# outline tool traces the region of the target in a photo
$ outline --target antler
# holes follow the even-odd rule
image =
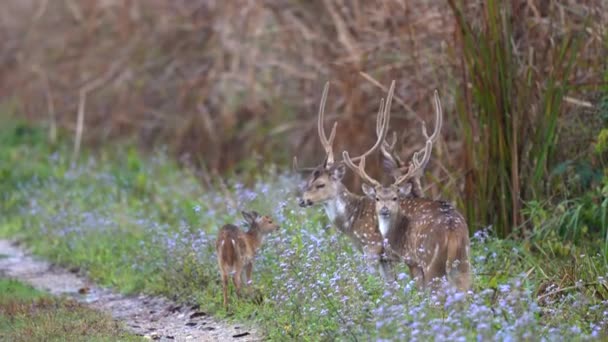
[[[366,157],[374,152],[384,143],[386,136],[388,132],[390,117],[390,110],[394,94],[395,82],[393,79],[390,86],[385,107],[384,105],[384,101],[385,100],[381,99],[381,103],[377,115],[377,134],[378,132],[378,127],[380,124],[380,133],[376,142],[370,149],[361,155],[357,157],[351,159],[351,161],[358,161]]]
[[[293,158],[292,164],[292,168],[295,173],[311,172],[312,171],[316,169],[317,168],[311,167],[300,168],[298,164],[297,158],[295,155]]]
[[[347,151],[343,151],[343,158],[346,165],[352,170],[356,173],[367,183],[375,187],[382,185],[378,181],[369,176],[365,171],[365,156],[361,156],[359,163],[359,165],[355,165],[352,160],[349,156]]]
[[[337,126],[337,122],[334,122],[330,135],[329,139],[326,137],[323,125],[324,117],[324,113],[327,96],[329,88],[329,82],[326,82],[323,92],[318,114],[318,132],[320,140],[326,153],[326,159],[325,163],[326,167],[330,166],[334,163],[333,142],[335,138],[336,130]]]
[[[397,136],[396,132],[393,132],[391,142],[386,139],[382,142],[380,149],[381,152],[384,157],[385,162],[388,162],[389,164],[385,164],[385,168],[389,168],[392,170],[397,169],[401,169],[405,164],[401,159],[395,152],[395,148],[397,140]],[[376,131],[377,138],[382,134],[382,128],[380,120],[377,120]]]
[[[343,159],[346,165],[361,177],[366,182],[375,186],[380,186],[379,182],[368,175],[365,171],[365,158],[379,148],[384,143],[388,130],[390,118],[390,111],[392,100],[394,93],[395,81],[393,80],[391,84],[387,98],[386,107],[384,103],[384,99],[381,99],[380,106],[377,115],[377,122],[376,129],[378,136],[376,143],[367,151],[358,157],[352,158],[351,159],[347,151],[343,151]],[[356,166],[353,162],[358,160],[360,165]]]
[[[430,158],[434,142],[438,139],[440,130],[442,125],[442,110],[440,101],[437,90],[435,90],[434,95],[436,118],[435,130],[431,136],[429,137],[426,130],[426,126],[423,120],[422,129],[423,134],[427,140],[424,148],[414,153],[406,174],[397,178],[394,184],[399,185],[412,178],[421,177],[421,173],[426,166]]]
[[[336,132],[337,122],[335,122],[332,128],[329,139],[326,137],[325,132],[323,127],[324,115],[324,111],[328,93],[329,87],[329,81],[325,84],[319,108],[317,125],[318,133],[321,143],[322,144],[326,154],[326,158],[324,162],[324,166],[327,167],[331,166],[334,162],[333,146],[332,147]],[[301,172],[310,170],[314,170],[316,168],[299,168],[297,159],[294,155],[292,167],[295,172]]]

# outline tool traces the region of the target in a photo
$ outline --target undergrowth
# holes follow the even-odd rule
[[[103,314],[87,308],[70,299],[56,298],[15,280],[0,278],[0,340],[5,341],[143,341],[143,339],[126,333],[123,327],[117,322]]]
[[[0,130],[0,197],[0,235],[22,240],[36,253],[60,264],[80,267],[95,281],[128,293],[141,292],[166,295],[180,301],[196,302],[216,316],[257,323],[271,340],[335,340],[580,340],[605,338],[608,321],[607,267],[603,240],[581,233],[577,240],[565,241],[559,233],[560,226],[549,220],[536,222],[546,233],[531,236],[524,240],[498,239],[490,226],[472,236],[473,291],[468,295],[449,293],[444,298],[417,291],[403,266],[398,269],[399,281],[387,285],[343,237],[328,225],[325,215],[319,210],[298,208],[295,198],[300,179],[271,167],[258,175],[253,185],[245,186],[236,175],[213,188],[204,188],[193,174],[177,167],[163,150],[144,158],[133,148],[118,146],[84,152],[78,163],[71,165],[67,145],[60,143],[54,148],[48,147],[40,130],[12,121]],[[271,215],[282,225],[280,231],[268,237],[255,262],[252,286],[243,300],[233,300],[227,312],[223,308],[214,245],[215,233],[225,223],[240,223],[239,210],[245,208]]]

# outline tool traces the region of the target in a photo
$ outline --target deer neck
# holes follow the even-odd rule
[[[378,215],[378,225],[380,232],[382,235],[382,237],[386,239],[393,228],[397,223],[399,220],[399,215],[397,214],[398,215],[393,215],[389,217],[385,217]]]
[[[336,197],[324,203],[324,207],[326,214],[334,226],[335,226],[341,231],[346,232],[350,230],[353,222],[357,215],[356,211],[358,211],[361,197],[351,193],[343,186],[339,191]]]
[[[263,241],[263,235],[258,228],[254,226],[249,229],[245,234],[247,236],[248,246],[252,254],[255,254],[255,252],[261,245]]]

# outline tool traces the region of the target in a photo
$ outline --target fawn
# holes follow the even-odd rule
[[[304,208],[322,204],[327,216],[335,227],[342,233],[348,236],[358,250],[363,252],[367,259],[380,263],[380,271],[385,278],[393,278],[390,260],[383,257],[383,239],[378,229],[378,223],[375,213],[375,202],[367,197],[353,194],[341,183],[346,171],[344,163],[334,161],[333,146],[336,130],[336,123],[334,123],[329,139],[326,137],[323,126],[324,109],[328,91],[329,83],[326,83],[319,108],[317,127],[319,137],[326,154],[324,162],[313,170],[308,178],[299,205]],[[395,81],[392,81],[387,98],[386,105],[381,101],[377,116],[379,130],[378,139],[373,147],[356,159],[361,159],[377,150],[384,139],[388,130],[388,121],[392,99],[394,93]],[[298,170],[296,157],[294,159],[294,169]]]
[[[224,307],[228,307],[228,278],[231,273],[237,296],[240,297],[241,275],[244,267],[246,272],[246,281],[248,285],[251,281],[251,275],[253,267],[253,260],[257,251],[261,246],[265,235],[278,229],[280,227],[268,216],[261,216],[255,211],[247,212],[242,210],[242,214],[249,228],[247,232],[244,232],[234,225],[230,224],[226,224],[220,229],[216,243],[216,248],[219,268],[222,282]]]
[[[437,92],[435,92],[435,103],[437,119],[436,129],[432,136],[428,136],[423,125],[423,133],[427,140],[424,148],[414,154],[405,174],[397,175],[394,183],[389,186],[383,186],[365,172],[365,156],[361,157],[358,167],[354,163],[347,151],[343,152],[344,163],[364,180],[362,187],[364,193],[375,202],[375,211],[378,217],[379,229],[385,241],[385,249],[391,258],[403,260],[408,266],[419,287],[425,287],[437,279],[446,276],[449,282],[460,290],[467,291],[471,284],[469,254],[469,236],[468,227],[464,218],[453,206],[446,202],[423,198],[419,185],[422,170],[429,160],[432,147],[441,126],[441,106]],[[412,190],[417,184],[419,193],[412,194]]]

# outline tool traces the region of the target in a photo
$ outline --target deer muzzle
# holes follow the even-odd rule
[[[299,206],[305,208],[313,205],[313,203],[310,199],[306,200],[304,198],[300,198],[299,202]]]
[[[379,214],[381,217],[388,218],[390,216],[390,212],[388,208],[385,206],[383,206],[380,210]]]

